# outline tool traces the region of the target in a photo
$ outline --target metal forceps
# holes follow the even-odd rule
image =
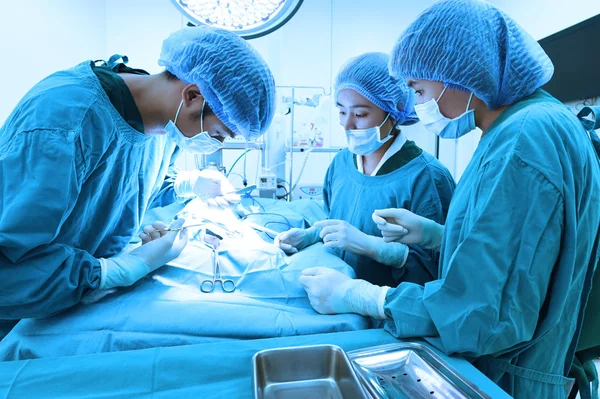
[[[202,292],[207,293],[213,292],[217,282],[221,282],[222,289],[225,293],[229,293],[234,292],[236,288],[236,284],[233,280],[229,279],[222,279],[220,274],[219,263],[219,259],[217,251],[217,248],[205,243],[205,245],[212,249],[213,265],[213,278],[210,280],[203,280],[200,287]]]

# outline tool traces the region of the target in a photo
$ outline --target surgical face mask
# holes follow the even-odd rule
[[[223,148],[223,144],[219,141],[209,135],[203,128],[203,115],[204,107],[206,102],[204,101],[202,108],[200,119],[200,133],[192,137],[187,137],[177,128],[176,123],[178,116],[183,104],[183,99],[180,104],[175,117],[175,121],[171,121],[165,126],[165,130],[169,138],[173,140],[180,149],[196,154],[211,154]]]
[[[456,139],[463,136],[471,131],[475,129],[475,125],[474,110],[469,110],[473,94],[472,92],[466,107],[466,111],[457,118],[451,119],[443,116],[439,108],[438,103],[442,96],[446,90],[446,86],[437,100],[433,99],[423,104],[418,104],[414,106],[415,111],[421,122],[427,129],[435,133],[442,138],[452,139]]]
[[[348,149],[353,153],[357,155],[364,156],[369,155],[376,151],[392,137],[391,130],[387,137],[382,140],[379,139],[380,135],[380,129],[386,122],[389,118],[389,113],[384,121],[378,126],[367,129],[356,129],[346,130],[346,134]]]

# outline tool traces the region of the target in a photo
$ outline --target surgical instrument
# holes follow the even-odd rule
[[[188,225],[183,226],[179,228],[174,228],[166,227],[168,228],[157,229],[157,231],[161,232],[165,232],[180,231],[187,228],[194,227],[204,226],[207,223],[203,222],[201,223],[199,223]]]
[[[229,237],[242,237],[244,234],[234,229],[229,228],[222,223],[213,221],[203,217],[202,222],[189,225],[183,226],[179,228],[172,228],[166,227],[168,228],[159,229],[156,231],[163,232],[180,231],[186,228],[193,227],[205,226],[207,224],[212,224],[222,229],[227,233]],[[221,240],[223,238],[219,236]]]
[[[202,243],[212,249],[213,259],[213,275],[212,280],[205,280],[202,282],[200,287],[202,292],[207,293],[213,292],[217,282],[221,282],[222,289],[224,292],[229,293],[234,292],[236,288],[236,284],[233,280],[229,279],[222,279],[220,273],[219,260],[217,248],[207,243]]]
[[[255,223],[250,222],[246,222],[250,227],[257,231],[262,232],[275,236],[279,234],[279,232],[273,230],[257,224]]]

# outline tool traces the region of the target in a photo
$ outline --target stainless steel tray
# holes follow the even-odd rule
[[[260,351],[253,358],[255,399],[298,399],[327,398],[331,399],[354,398],[360,399],[368,397],[349,361],[344,351],[339,347],[332,345],[317,345],[297,347],[272,349]]]
[[[371,396],[375,398],[413,399],[420,398],[436,399],[447,398],[489,399],[491,398],[468,381],[430,349],[424,345],[415,343],[400,343],[374,347],[348,352],[348,357],[351,361],[361,382]]]

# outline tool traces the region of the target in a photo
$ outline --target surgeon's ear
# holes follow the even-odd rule
[[[184,101],[184,105],[188,107],[192,105],[197,103],[201,106],[204,101],[204,99],[200,92],[198,86],[194,84],[188,84],[182,91],[182,97]]]

